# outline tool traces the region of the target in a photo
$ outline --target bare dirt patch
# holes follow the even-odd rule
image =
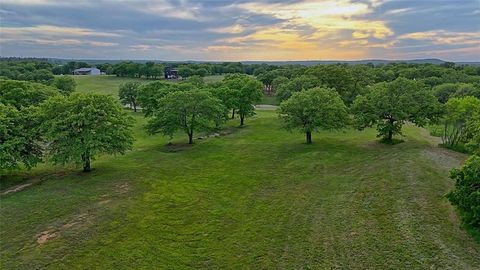
[[[88,222],[92,217],[91,215],[84,213],[79,215],[78,215],[66,223],[63,224],[59,226],[53,226],[49,227],[49,229],[41,232],[41,233],[36,236],[36,242],[39,244],[44,244],[58,237],[64,232],[69,229],[73,229],[74,227],[79,226],[82,224],[88,223]]]
[[[451,151],[450,150],[437,147],[430,147],[422,151],[422,155],[426,158],[433,161],[435,163],[440,167],[445,168],[443,169],[449,170],[460,165],[463,161],[465,159],[465,155],[463,154]]]
[[[121,183],[123,184],[119,184],[115,185],[115,191],[121,194],[128,192],[130,189],[129,184],[127,183]]]
[[[32,185],[34,183],[25,183],[27,184],[23,184],[17,185],[3,192],[2,195],[5,195],[10,193],[14,193],[22,190]]]
[[[42,244],[46,243],[50,239],[54,238],[58,236],[58,233],[56,231],[52,230],[48,230],[40,233],[37,237],[37,242],[38,244]]]

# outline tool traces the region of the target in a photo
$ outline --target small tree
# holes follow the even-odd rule
[[[138,90],[141,85],[139,82],[126,82],[128,83],[121,84],[119,87],[119,96],[120,100],[123,105],[128,105],[135,110],[133,111],[137,113],[137,106]]]
[[[73,163],[82,164],[84,172],[89,172],[91,169],[90,161],[100,154],[124,154],[126,150],[131,148],[133,141],[132,131],[131,130],[133,119],[127,115],[118,103],[112,97],[104,95],[76,93],[66,97],[55,97],[48,100],[44,103],[40,105],[41,113],[43,118],[42,129],[45,137],[48,142],[47,155],[54,164],[62,164]]]
[[[450,192],[447,196],[451,203],[459,209],[464,223],[479,230],[480,230],[480,156],[473,155],[475,156],[470,157],[461,168],[452,170],[451,174],[451,178],[456,181],[454,190]]]
[[[368,94],[358,96],[351,107],[355,115],[355,123],[358,129],[362,130],[367,127],[377,125],[378,137],[383,137],[383,141],[389,143],[393,143],[393,136],[397,134],[401,134],[401,130],[404,123],[408,121],[420,126],[424,126],[428,121],[438,116],[439,112],[438,102],[435,96],[420,82],[403,78],[399,78],[394,81],[389,83],[380,83],[373,86]]]
[[[289,99],[281,103],[278,112],[280,117],[284,123],[284,127],[288,130],[300,130],[306,134],[306,143],[311,144],[312,140],[311,136],[313,131],[339,129],[345,127],[349,119],[346,107],[338,93],[333,90],[322,88],[314,88],[309,90],[294,93]]]
[[[61,93],[66,96],[70,95],[71,93],[75,91],[76,86],[76,82],[75,81],[72,77],[68,76],[60,76],[55,78],[53,82],[53,85],[60,90]]]
[[[480,111],[480,100],[474,97],[468,96],[469,97],[457,98],[453,98],[449,99],[445,106],[445,113],[443,118],[444,128],[442,139],[443,143],[449,146],[453,147],[457,146],[460,142],[465,143],[468,139],[467,125],[470,120],[476,112]],[[470,127],[470,130],[473,130],[472,127]]]
[[[167,95],[159,101],[159,105],[153,113],[151,118],[147,125],[148,131],[152,134],[159,132],[165,135],[172,137],[177,130],[181,130],[187,134],[189,139],[189,144],[193,144],[193,135],[195,131],[206,131],[218,126],[218,121],[223,118],[224,108],[220,100],[212,96],[209,92],[200,90],[192,90],[190,91],[183,91],[173,92]]]
[[[236,110],[240,117],[240,125],[243,126],[245,118],[254,115],[254,111],[255,109],[254,104],[261,101],[263,94],[262,90],[263,86],[261,82],[253,78],[246,75],[240,74],[233,74],[225,77],[224,81],[225,85],[234,91],[235,103],[237,107]]]

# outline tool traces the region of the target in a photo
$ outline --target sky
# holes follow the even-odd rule
[[[45,57],[73,59],[116,59],[233,61],[316,60],[404,59],[427,58],[438,58],[450,61],[480,61],[480,0],[262,0],[209,0],[205,1],[185,0],[79,0],[75,1],[57,0],[0,0],[0,56]]]

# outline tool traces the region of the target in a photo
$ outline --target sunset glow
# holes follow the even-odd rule
[[[84,1],[73,3],[52,0],[18,1],[4,0],[0,12],[2,19],[1,36],[2,56],[34,56],[127,59],[202,60],[306,60],[386,58],[412,58],[445,57],[449,60],[470,61],[479,60],[480,50],[479,18],[480,12],[479,2],[475,0],[448,1],[348,0],[281,1],[158,1],[148,0],[134,1],[128,0]],[[100,11],[109,9],[108,20]]]

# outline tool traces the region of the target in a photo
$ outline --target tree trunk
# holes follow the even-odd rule
[[[90,162],[90,158],[88,154],[89,153],[85,153],[82,155],[83,167],[83,172],[89,172],[91,171]]]
[[[137,112],[137,109],[136,104],[137,103],[133,102],[133,106],[134,112]]]
[[[240,114],[240,118],[241,122],[240,125],[243,126],[244,124],[244,115],[242,114]]]
[[[312,142],[312,136],[311,131],[307,131],[306,134],[306,142],[307,144],[311,144]]]
[[[393,134],[394,122],[395,120],[391,118],[387,121],[389,121],[390,128],[388,132],[388,136],[387,140],[390,142],[393,142]]]
[[[189,144],[193,144],[193,131],[188,134],[189,140]]]
[[[231,119],[234,119],[235,117],[235,108],[234,110],[233,108],[232,113]]]

